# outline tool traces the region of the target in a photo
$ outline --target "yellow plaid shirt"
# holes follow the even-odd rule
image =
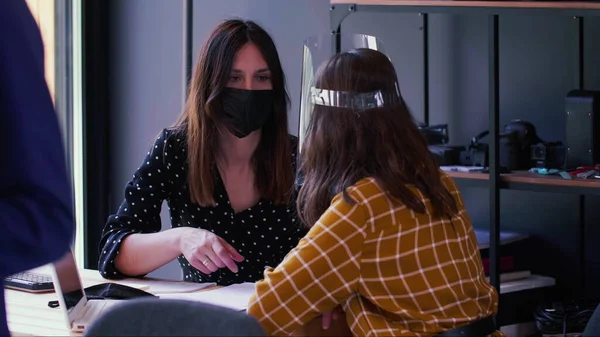
[[[309,232],[275,269],[270,268],[265,271],[263,280],[257,282],[255,294],[250,299],[248,313],[256,318],[269,335],[286,335],[339,304],[343,305],[347,322],[354,336],[431,336],[494,314],[497,310],[498,293],[486,280],[473,228],[456,185],[452,179],[440,171],[445,185],[458,202],[459,213],[451,219],[434,216],[431,203],[417,188],[409,187],[428,206],[425,214],[415,213],[400,202],[387,195],[372,178],[363,179],[348,190],[349,194],[358,203],[351,205],[345,202],[340,194],[333,199],[331,205]]]

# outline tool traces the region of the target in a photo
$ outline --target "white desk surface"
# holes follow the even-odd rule
[[[49,301],[57,300],[56,292],[40,293],[29,293],[22,291],[8,289],[4,289],[5,295],[7,318],[9,329],[12,336],[62,336],[77,335],[70,332],[67,327],[63,311],[59,308],[51,308],[47,305]],[[115,282],[102,278],[97,270],[80,270],[80,274],[84,287],[88,287],[93,285],[102,283]],[[43,267],[33,270],[39,272],[46,273],[50,275],[48,267]],[[142,283],[152,286],[152,279],[145,279]],[[121,281],[127,283],[127,279]]]
[[[22,336],[61,336],[78,335],[70,332],[67,327],[63,311],[59,308],[50,308],[47,302],[57,300],[56,293],[52,292],[38,294],[9,289],[5,289],[5,294],[7,317],[10,332],[13,337]],[[554,279],[537,275],[533,275],[525,279],[501,283],[501,293],[506,293],[541,287],[554,286]],[[80,270],[80,275],[85,288],[96,284],[112,282],[128,284],[128,280],[113,281],[102,278],[97,270]],[[153,278],[145,278],[142,283],[149,286],[148,292],[152,292]],[[32,270],[50,275],[49,266]],[[216,286],[212,286],[199,291],[218,288]],[[154,279],[160,282],[164,288],[164,280]],[[179,284],[181,282],[173,281]]]

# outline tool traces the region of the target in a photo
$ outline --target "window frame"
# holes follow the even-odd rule
[[[55,107],[62,130],[68,172],[71,179],[75,225],[76,226],[73,249],[79,267],[85,267],[85,229],[84,186],[83,145],[84,141],[83,134],[83,96],[82,35],[82,0],[54,0],[54,58],[55,62],[54,81],[54,97]]]

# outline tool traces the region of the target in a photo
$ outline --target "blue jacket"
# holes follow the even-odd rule
[[[44,75],[44,51],[39,29],[24,0],[0,0],[0,233],[0,277],[3,278],[17,272],[27,270],[56,260],[67,252],[73,240],[74,226],[71,187],[67,175],[65,155],[58,123]],[[3,291],[0,291],[0,336],[8,336],[8,329],[6,324]]]

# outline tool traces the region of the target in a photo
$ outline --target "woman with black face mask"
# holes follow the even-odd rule
[[[106,278],[140,277],[177,258],[183,271],[184,281],[199,282],[215,282],[221,285],[260,280],[266,266],[277,265],[306,232],[296,219],[293,183],[295,170],[296,138],[288,134],[287,110],[289,99],[285,89],[285,79],[276,48],[269,34],[252,21],[228,20],[216,27],[203,47],[195,67],[184,112],[175,125],[162,131],[125,190],[125,198],[117,213],[109,217],[100,242],[99,272]],[[160,209],[164,200],[168,201],[173,229],[161,231]]]

